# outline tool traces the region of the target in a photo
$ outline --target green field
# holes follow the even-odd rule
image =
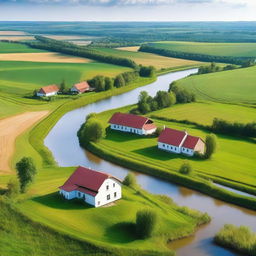
[[[32,48],[31,48],[24,44],[14,43],[0,42],[0,54],[3,53],[30,53],[45,52],[45,51]]]
[[[157,145],[157,138],[145,137],[113,131],[109,131],[105,139],[104,138],[98,145],[103,149],[116,155],[124,155],[131,159],[146,163],[156,167],[160,167],[168,171],[177,171],[185,160],[189,161],[195,170],[196,173],[204,174],[210,177],[215,177],[217,176],[225,180],[230,180],[239,183],[244,183],[254,187],[256,183],[255,171],[256,165],[255,159],[256,151],[255,144],[253,141],[229,136],[218,135],[218,150],[211,160],[204,160],[196,158],[191,158],[181,155],[174,154],[158,150]],[[187,130],[190,135],[199,136],[204,139],[208,133],[192,125],[188,125],[171,122],[154,120],[158,126],[165,126],[180,130]],[[106,126],[109,119],[113,112],[120,111],[126,111],[131,107],[122,109],[100,113],[98,117],[105,122]],[[122,143],[122,147],[120,147],[120,143]]]
[[[184,79],[179,80],[177,85],[187,89],[195,93],[198,99],[211,100],[209,101],[228,102],[237,103],[256,104],[256,67],[254,67],[239,69],[228,71],[212,73],[208,74],[191,76]]]
[[[132,59],[135,63],[140,64],[145,66],[149,66],[151,65],[153,66],[157,69],[161,69],[177,67],[191,66],[200,65],[200,62],[195,61],[172,58],[162,56],[154,54],[141,52],[131,51],[120,50],[111,48],[95,48],[99,51],[116,56]]]
[[[16,205],[20,211],[34,221],[42,223],[56,230],[72,236],[75,238],[82,239],[107,248],[112,247],[119,249],[126,249],[138,251],[148,250],[149,251],[168,252],[166,245],[168,238],[172,239],[192,233],[200,220],[201,216],[193,217],[181,213],[176,205],[169,204],[161,200],[160,197],[151,195],[146,192],[139,189],[134,190],[124,186],[122,199],[117,202],[115,206],[109,207],[93,208],[78,200],[67,201],[57,194],[58,186],[62,185],[75,168],[56,168],[40,170],[35,184],[33,185],[23,201]],[[157,212],[158,218],[158,224],[152,238],[141,240],[137,238],[133,229],[133,225],[137,211],[145,208],[149,208]],[[15,255],[15,253],[11,253],[10,255]],[[126,254],[130,256],[135,254]],[[9,250],[9,245],[6,249]],[[6,253],[3,248],[2,251]]]
[[[218,43],[192,42],[170,41],[159,41],[161,42],[148,43],[149,46],[175,51],[191,53],[202,54],[213,55],[218,56],[222,56],[245,57],[256,57],[256,43]]]
[[[233,122],[248,123],[254,121],[256,122],[256,109],[251,107],[241,106],[238,105],[224,104],[212,102],[196,102],[188,104],[176,104],[170,108],[166,108],[152,113],[151,114],[158,117],[179,120],[188,120],[200,124],[207,125],[211,125],[214,118],[218,118]]]

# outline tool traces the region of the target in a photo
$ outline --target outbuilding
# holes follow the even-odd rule
[[[99,207],[108,204],[117,200],[121,198],[122,194],[121,181],[117,178],[111,175],[101,172],[96,171],[91,169],[79,166],[63,185],[63,186],[59,187],[60,190],[59,193],[64,196],[65,199],[70,200],[76,198],[80,198],[85,202],[95,207]]]
[[[114,114],[113,115],[109,121],[110,127],[111,129],[120,131],[124,132],[133,133],[141,135],[148,135],[153,134],[156,130],[157,128],[153,121],[144,116],[140,116],[132,114],[122,113],[119,112]]]
[[[84,81],[73,85],[72,89],[71,87],[71,92],[77,93],[80,94],[91,90],[91,89],[89,85],[86,81]]]
[[[57,95],[59,91],[59,87],[56,85],[55,84],[51,85],[45,86],[41,88],[40,89],[37,93],[37,96],[42,97],[47,97]]]

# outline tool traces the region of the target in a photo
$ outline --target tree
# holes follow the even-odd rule
[[[171,106],[171,102],[171,98],[169,93],[165,91],[158,91],[154,99],[157,101],[159,109],[160,108],[165,108]],[[173,102],[174,100],[174,98],[172,98]]]
[[[150,105],[148,103],[144,102],[138,104],[138,108],[140,112],[140,113],[145,114],[151,111]]]
[[[207,135],[206,138],[205,144],[206,148],[205,153],[205,158],[207,159],[211,158],[212,154],[216,152],[217,144],[217,138],[215,134],[209,134],[211,135]]]
[[[123,74],[119,74],[115,79],[114,81],[114,85],[117,89],[118,88],[125,86],[125,81],[122,75]]]
[[[23,157],[20,161],[16,163],[16,167],[17,173],[19,179],[20,185],[20,189],[23,194],[26,190],[29,184],[32,183],[37,172],[36,167],[34,163],[32,158],[28,157]]]
[[[181,166],[179,170],[179,171],[181,174],[190,175],[193,171],[192,167],[189,162],[184,162]]]
[[[105,91],[105,77],[103,76],[97,76],[95,77],[89,81],[89,84],[93,87],[94,87],[97,92],[104,91]]]
[[[123,181],[123,185],[125,185],[129,187],[135,187],[137,183],[135,175],[133,173],[129,172],[126,176]]]
[[[158,136],[160,136],[160,135],[164,129],[164,127],[157,127],[155,134]]]
[[[114,80],[113,79],[109,77],[105,77],[105,90],[109,90],[113,89],[114,85]]]
[[[151,210],[147,209],[149,210],[142,210],[137,212],[136,217],[136,232],[138,236],[138,237],[143,239],[151,237],[152,234],[156,226],[157,220],[157,216],[155,212]]]
[[[65,80],[63,80],[60,85],[60,92],[64,93],[66,90],[66,85]]]
[[[6,195],[10,198],[14,198],[15,197],[19,194],[20,190],[20,185],[18,180],[13,178],[12,179],[11,178],[7,184],[7,191]]]
[[[104,137],[105,137],[105,131],[104,127],[100,121],[94,118],[90,118],[85,124],[82,129],[81,134],[81,138],[83,142],[87,142],[91,141],[93,142],[97,142]]]
[[[155,74],[155,68],[152,66],[147,66],[149,67],[143,66],[141,66],[139,73],[140,76],[145,77],[153,77]]]
[[[178,82],[174,81],[173,82],[169,84],[169,87],[168,92],[171,92],[175,86],[176,87],[177,87],[177,83]]]
[[[89,114],[86,116],[86,123],[89,119],[93,118],[96,118],[97,113],[93,112]]]

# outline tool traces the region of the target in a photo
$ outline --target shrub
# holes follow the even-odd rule
[[[181,166],[179,170],[180,173],[182,174],[189,175],[191,174],[193,170],[192,167],[189,162],[184,162]]]
[[[136,217],[136,232],[138,237],[143,239],[151,237],[154,230],[156,226],[157,218],[157,216],[155,212],[151,210],[147,209],[149,210],[142,210],[137,212]]]
[[[205,156],[206,160],[207,159],[211,158],[212,154],[216,152],[217,144],[217,138],[215,134],[211,134],[206,136],[205,147],[206,147],[204,156]]]
[[[122,75],[123,74],[119,74],[115,79],[114,81],[114,85],[117,89],[118,88],[122,87],[126,85],[125,81]]]
[[[90,142],[97,142],[104,137],[105,137],[105,130],[103,124],[98,120],[94,118],[90,118],[85,124],[82,128],[81,133],[80,131],[80,136],[83,143]]]
[[[34,178],[34,177],[37,172],[35,165],[32,158],[28,157],[23,157],[20,161],[16,163],[16,168],[20,185],[20,190],[23,194],[25,192],[29,184],[33,182]]]
[[[93,112],[89,114],[86,116],[86,123],[89,119],[93,118],[96,118],[96,113]]]
[[[113,79],[109,77],[105,77],[105,90],[109,90],[113,89],[114,85],[114,80]]]
[[[156,131],[155,132],[155,133],[157,137],[160,136],[161,133],[164,129],[164,127],[157,127]]]
[[[135,187],[137,183],[136,178],[134,174],[130,172],[130,173],[127,174],[123,181],[123,185],[125,185],[131,187]]]
[[[142,77],[153,77],[155,74],[155,68],[152,66],[147,66],[149,67],[143,66],[140,67],[139,75]]]
[[[7,184],[7,190],[6,194],[9,198],[13,198],[17,196],[18,196],[18,195],[20,191],[20,185],[18,180],[13,178],[12,179],[11,178]]]

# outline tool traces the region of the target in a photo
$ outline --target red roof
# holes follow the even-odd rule
[[[186,135],[186,133],[185,131],[181,131],[169,128],[165,128],[161,133],[158,139],[158,141],[164,143],[175,146],[180,146],[180,145],[182,141]]]
[[[40,91],[40,93],[49,94],[47,93],[58,92],[59,90],[59,89],[57,85],[53,84],[54,85],[49,85],[41,88]]]
[[[198,137],[196,137],[194,136],[188,135],[185,140],[182,146],[183,147],[191,149],[194,149],[199,140],[202,140]]]
[[[119,113],[120,112],[113,114],[113,115],[109,121],[110,124],[115,124],[130,127],[140,129],[142,129],[144,125],[149,119],[145,117],[132,114],[123,113]]]
[[[152,123],[153,124],[145,124],[143,127],[144,130],[150,130],[155,129],[158,127],[156,125]]]
[[[74,85],[74,86],[78,91],[82,93],[90,89],[90,88],[89,84],[85,81],[83,82],[81,82]]]
[[[83,167],[79,166],[75,171],[64,184],[63,186],[59,187],[59,188],[64,190],[68,192],[75,190],[77,190],[95,196],[97,193],[99,189],[105,180],[109,178],[113,178],[119,181],[118,179],[108,174],[96,171]]]

